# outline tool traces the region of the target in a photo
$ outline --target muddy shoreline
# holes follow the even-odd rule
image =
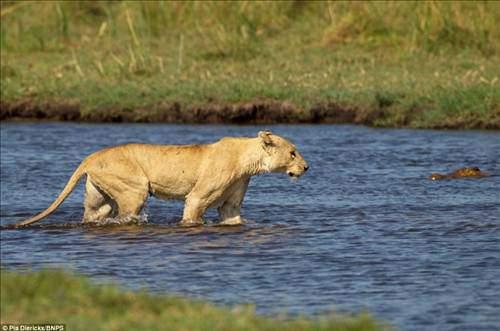
[[[204,104],[186,105],[176,102],[169,102],[161,103],[147,107],[129,108],[108,108],[89,111],[84,111],[79,103],[74,101],[42,102],[27,99],[13,102],[0,101],[0,121],[9,121],[38,120],[61,121],[71,121],[97,123],[164,123],[187,124],[308,124],[357,124],[371,126],[378,126],[391,114],[383,107],[364,108],[352,106],[347,106],[331,102],[318,104],[306,109],[298,107],[286,101],[262,100],[248,102],[230,103],[209,102]],[[445,129],[500,129],[500,120],[498,116],[492,116],[492,121],[485,121],[479,118],[458,118],[445,121],[428,128]],[[384,124],[381,126],[404,127],[410,127],[415,113],[404,113],[398,115],[398,123],[392,124]]]

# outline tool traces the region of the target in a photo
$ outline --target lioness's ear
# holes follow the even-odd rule
[[[271,136],[272,135],[271,131],[265,130],[267,131],[261,131],[258,133],[258,137],[261,139],[264,144],[264,145],[268,146],[272,145],[272,141]]]

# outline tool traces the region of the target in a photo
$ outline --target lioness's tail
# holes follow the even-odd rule
[[[85,174],[86,168],[86,160],[84,160],[75,171],[62,191],[55,201],[44,211],[38,214],[33,217],[18,223],[14,226],[19,227],[28,225],[36,222],[44,218],[54,212],[59,205],[66,199],[73,190],[81,177]]]

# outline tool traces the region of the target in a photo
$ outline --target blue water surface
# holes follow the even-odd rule
[[[249,224],[233,227],[216,226],[217,212],[209,211],[207,226],[187,229],[176,226],[182,215],[182,202],[150,199],[146,211],[148,223],[143,225],[92,227],[81,226],[83,193],[83,182],[54,214],[32,228],[1,231],[1,267],[13,270],[27,270],[56,267],[69,268],[90,276],[97,282],[112,281],[129,288],[147,288],[156,293],[174,293],[208,300],[223,305],[254,303],[259,314],[273,315],[277,313],[316,315],[331,311],[348,313],[366,310],[402,330],[500,330],[500,136],[499,132],[376,129],[358,126],[310,125],[266,126],[275,133],[292,139],[309,163],[310,171],[298,181],[292,181],[282,174],[270,174],[252,178],[242,211]],[[104,147],[129,142],[172,144],[209,143],[225,136],[255,136],[261,127],[241,126],[125,124],[5,123],[1,123],[1,191],[0,218],[3,226],[31,216],[44,209],[55,199],[78,164],[87,155]],[[426,177],[432,172],[449,172],[464,166],[477,166],[495,176],[476,179],[429,181]]]

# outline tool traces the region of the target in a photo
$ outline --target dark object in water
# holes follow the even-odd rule
[[[484,172],[483,172],[477,167],[464,167],[466,168],[461,168],[451,173],[443,175],[443,174],[436,173],[432,173],[429,177],[430,180],[454,179],[460,178],[481,177],[488,176],[488,174]]]

